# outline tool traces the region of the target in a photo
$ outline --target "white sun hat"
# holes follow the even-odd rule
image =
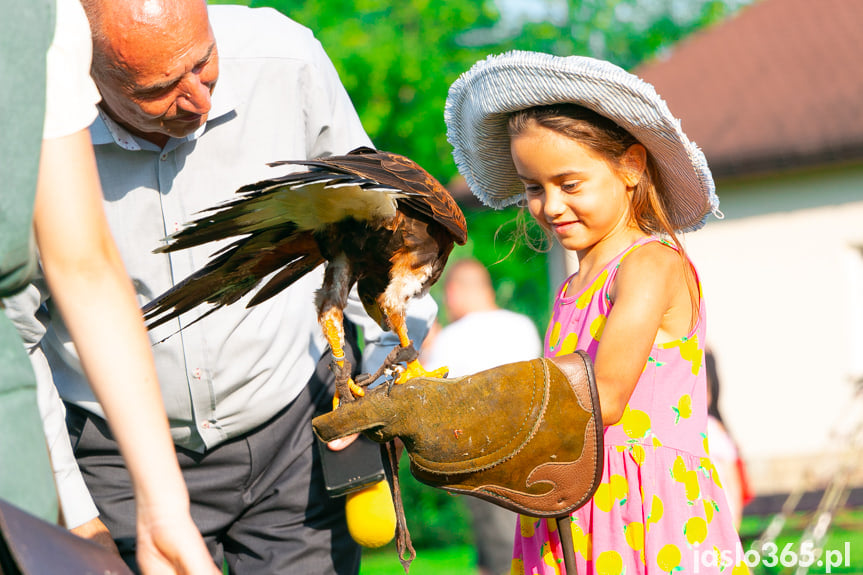
[[[578,104],[612,120],[642,143],[652,157],[658,173],[657,189],[665,198],[671,224],[676,231],[693,231],[703,226],[708,214],[712,212],[721,217],[712,176],[703,153],[684,133],[679,120],[675,118],[652,85],[608,62],[581,56],[559,57],[547,54],[521,51],[510,51],[478,62],[456,80],[450,88],[445,109],[448,140],[452,146],[455,163],[473,193],[483,203],[494,208],[501,208],[516,203],[524,196],[524,186],[518,177],[511,158],[507,121],[513,112],[533,107],[564,103]]]

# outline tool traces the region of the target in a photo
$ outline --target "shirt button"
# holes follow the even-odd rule
[[[201,379],[202,373],[202,372],[201,368],[196,368],[193,372],[192,374],[193,378],[197,379]]]
[[[168,155],[167,153],[162,153],[160,156],[160,160],[163,161],[164,161],[167,159]]]
[[[203,429],[208,429],[212,426],[211,425],[208,421],[206,421],[202,423],[201,426]]]

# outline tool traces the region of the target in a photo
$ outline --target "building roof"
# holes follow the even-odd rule
[[[653,84],[680,120],[687,135],[703,149],[715,176],[772,172],[799,166],[863,160],[863,0],[757,0],[726,21],[694,34],[662,57],[645,63],[633,72]]]

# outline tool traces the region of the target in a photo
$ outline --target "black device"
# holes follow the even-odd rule
[[[330,497],[340,497],[359,490],[383,480],[386,476],[383,465],[380,445],[360,433],[357,439],[343,450],[335,451],[329,449],[325,443],[316,438],[321,459],[327,492]]]

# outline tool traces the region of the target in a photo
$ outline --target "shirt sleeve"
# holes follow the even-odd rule
[[[46,330],[46,326],[40,314],[41,305],[47,296],[47,288],[41,279],[37,279],[24,290],[12,297],[3,300],[6,315],[17,329],[29,354],[37,384],[37,400],[49,453],[59,500],[67,528],[74,528],[98,516],[98,512],[82,476],[74,455],[65,422],[65,408],[54,384],[51,370],[40,344]]]
[[[52,383],[48,363],[40,347],[35,347],[30,353],[31,363],[37,376],[37,394],[38,404],[48,447],[59,499],[66,527],[70,529],[81,525],[98,516],[98,511],[84,481],[73,452],[65,421],[65,408],[55,387]]]
[[[55,34],[47,55],[46,112],[43,133],[43,139],[52,139],[70,135],[88,127],[97,115],[96,105],[101,98],[90,74],[90,66],[92,54],[92,44],[89,25],[81,4],[76,0],[57,0]]]

